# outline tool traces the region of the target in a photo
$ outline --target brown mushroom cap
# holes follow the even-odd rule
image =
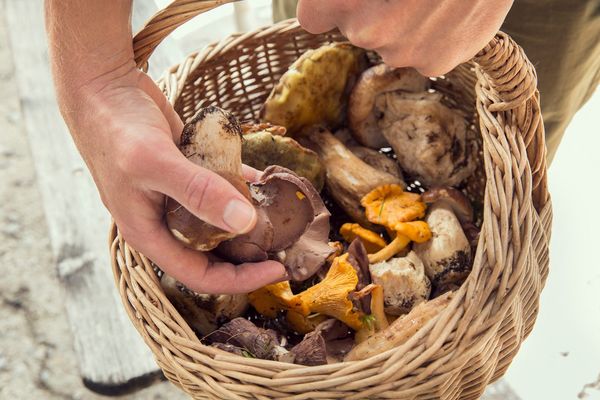
[[[330,226],[329,220],[330,214],[318,193],[306,178],[300,178],[304,184],[307,196],[313,207],[314,213],[314,218],[302,236],[291,246],[284,251],[279,253],[280,260],[285,266],[290,276],[292,281],[303,281],[314,275],[323,265],[334,250],[328,243]]]
[[[414,92],[419,92],[427,89],[429,80],[411,68],[391,68],[384,64],[379,64],[366,70],[360,77],[353,89],[349,99],[348,110],[349,127],[351,128],[354,138],[362,145],[373,148],[379,148],[388,146],[387,141],[382,134],[378,124],[378,113],[374,110],[376,97],[382,93],[400,90]]]
[[[473,222],[473,210],[470,202],[466,196],[460,191],[454,188],[448,186],[444,187],[438,187],[433,187],[422,194],[422,199],[426,204],[441,203],[448,205],[462,224],[471,223]]]

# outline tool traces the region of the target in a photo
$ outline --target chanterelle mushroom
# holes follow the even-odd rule
[[[377,187],[386,184],[396,184],[404,186],[402,180],[393,175],[378,170],[365,163],[350,151],[344,144],[325,129],[315,129],[307,133],[306,137],[300,142],[315,151],[319,156],[325,167],[326,173],[326,185],[330,194],[335,200],[353,220],[366,227],[372,226],[365,217],[360,202],[362,197]]]
[[[166,295],[190,326],[203,335],[207,335],[217,329],[218,325],[240,316],[245,312],[248,307],[248,295],[244,294],[226,295],[213,295],[197,293],[189,289],[169,275],[164,274],[161,279],[160,283]]]
[[[299,176],[307,178],[319,192],[324,185],[325,171],[316,153],[302,146],[292,138],[282,136],[273,134],[267,131],[259,131],[257,132],[245,134],[242,146],[242,159],[243,163],[259,170],[263,170],[271,165],[278,165],[289,169],[295,172]]]
[[[257,224],[251,232],[238,236],[224,231],[198,219],[172,199],[168,200],[166,208],[167,224],[174,235],[189,247],[204,251],[215,249],[229,262],[254,262],[274,259],[281,260],[295,279],[307,279],[304,274],[316,272],[332,251],[329,247],[327,236],[315,235],[314,231],[329,230],[328,212],[318,194],[309,181],[282,167],[272,166],[266,169],[258,181],[247,186],[241,175],[241,133],[239,125],[232,115],[216,107],[209,107],[202,110],[185,126],[180,146],[181,150],[191,161],[228,179],[243,194],[251,199],[257,210]],[[298,258],[286,256],[286,251],[292,251],[299,242],[307,243],[305,235],[311,238],[308,249],[313,256],[307,266],[298,266]],[[302,273],[297,272],[302,267]]]
[[[334,127],[342,122],[345,114],[348,93],[355,81],[356,77],[366,66],[365,51],[346,43],[334,43],[312,50],[307,51],[296,60],[283,75],[267,99],[261,111],[261,120],[284,126],[288,129],[289,134],[293,135],[303,128],[318,124],[323,124]]]
[[[349,99],[348,112],[349,125],[353,133],[354,138],[362,145],[376,149],[388,146],[386,138],[382,134],[379,121],[384,115],[385,110],[374,110],[376,100],[379,95],[387,92],[400,90],[412,92],[423,92],[429,87],[429,80],[411,68],[391,68],[384,64],[380,64],[370,68],[363,72],[353,89]]]
[[[432,239],[424,243],[417,243],[413,246],[413,250],[423,262],[426,274],[435,286],[452,283],[461,283],[471,270],[471,251],[469,241],[466,237],[456,216],[447,204],[441,203],[434,203],[430,208],[425,220],[428,224],[433,234]]]
[[[407,313],[416,305],[428,299],[431,291],[431,284],[425,273],[423,262],[419,258],[413,250],[405,257],[401,257],[393,258],[389,260],[370,265],[371,276],[374,283],[382,286],[384,294],[385,310],[388,314],[397,315]]]

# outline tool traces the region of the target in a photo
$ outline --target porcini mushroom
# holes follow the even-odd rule
[[[386,261],[373,264],[369,266],[371,277],[374,283],[383,286],[385,309],[386,313],[393,315],[399,315],[407,313],[416,305],[428,299],[431,291],[431,283],[426,275],[423,263],[413,250],[407,256],[392,258]]]
[[[292,138],[275,135],[267,131],[260,131],[253,133],[245,134],[242,146],[242,159],[243,163],[259,170],[263,170],[271,165],[278,165],[289,169],[295,172],[299,176],[307,178],[319,192],[324,186],[325,171],[316,153],[302,146]]]
[[[348,112],[348,121],[354,137],[359,143],[365,146],[376,149],[388,146],[387,140],[382,134],[379,121],[384,115],[385,110],[374,110],[378,96],[387,92],[400,90],[412,92],[423,92],[429,87],[429,80],[411,68],[391,68],[384,64],[378,64],[363,72],[353,89],[349,99]]]
[[[226,295],[214,295],[197,293],[189,289],[172,277],[164,273],[161,278],[160,283],[166,295],[175,307],[192,328],[202,335],[206,335],[217,329],[218,325],[242,315],[248,307],[248,295],[244,294]]]
[[[377,100],[378,108],[385,110],[385,114],[379,122],[379,126],[383,135],[394,150],[399,164],[403,170],[427,186],[448,185],[454,186],[459,184],[474,172],[476,165],[476,157],[478,146],[474,133],[468,129],[468,123],[465,117],[460,111],[449,108],[441,103],[437,94],[425,92],[419,95],[403,93],[386,93]]]
[[[474,211],[468,198],[460,191],[451,187],[433,187],[422,194],[423,201],[427,204],[446,204],[454,213],[460,222],[462,228],[465,235],[469,241],[472,248],[476,247],[479,234],[479,230],[474,223]]]
[[[267,99],[261,111],[261,120],[284,126],[292,136],[299,132],[303,128],[318,124],[334,127],[340,124],[344,120],[348,94],[358,75],[366,66],[366,57],[364,51],[347,43],[333,43],[306,52],[297,59],[283,75]]]
[[[373,189],[386,184],[396,184],[404,187],[402,180],[395,176],[376,169],[367,164],[351,152],[344,144],[325,129],[316,128],[306,134],[301,143],[313,150],[318,154],[326,169],[326,187],[333,198],[352,219],[365,227],[373,226],[367,220],[361,207],[360,200]]]
[[[453,283],[460,284],[469,273],[471,269],[471,253],[470,244],[463,231],[459,221],[448,204],[440,203],[434,203],[430,207],[425,219],[433,234],[432,239],[424,243],[417,243],[412,248],[423,262],[426,274],[435,286]]]
[[[312,184],[286,168],[275,166],[268,167],[257,182],[247,185],[241,175],[241,133],[239,125],[232,115],[216,107],[209,107],[202,110],[185,126],[180,145],[181,150],[191,161],[228,179],[242,194],[251,199],[257,210],[257,223],[253,230],[243,235],[238,236],[215,227],[198,219],[172,199],[168,199],[166,210],[167,223],[174,236],[191,248],[204,251],[215,249],[225,260],[233,262],[254,262],[275,259],[282,261],[295,279],[307,279],[306,273],[314,273],[321,266],[332,251],[327,245],[329,238],[315,235],[314,228],[319,232],[325,227],[328,231],[328,213]],[[308,242],[311,252],[310,264],[300,266],[298,257],[286,257],[286,251],[294,252],[295,245]]]
[[[294,362],[294,355],[282,346],[279,341],[275,331],[263,329],[256,326],[248,320],[240,317],[228,322],[205,338],[212,342],[220,343],[234,346],[242,350],[242,354],[246,353],[250,357],[287,362]],[[229,350],[226,347],[218,346],[220,349]]]
[[[402,172],[397,162],[391,158],[377,150],[360,145],[358,143],[351,135],[349,129],[343,128],[335,132],[334,136],[338,139],[356,156],[369,165],[380,171],[382,171],[395,176],[401,180],[404,180]]]

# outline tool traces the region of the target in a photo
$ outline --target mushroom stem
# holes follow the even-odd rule
[[[316,152],[324,164],[326,172],[326,186],[334,199],[352,219],[365,227],[374,226],[366,219],[360,203],[362,197],[377,187],[387,184],[398,184],[405,188],[404,182],[396,176],[377,170],[363,161],[351,152],[344,144],[325,129],[318,128],[306,133],[305,139],[301,140],[302,144]]]
[[[381,250],[376,253],[368,255],[370,265],[371,264],[387,260],[395,255],[405,248],[410,242],[410,238],[406,236],[401,234],[397,234],[395,238],[385,247]]]

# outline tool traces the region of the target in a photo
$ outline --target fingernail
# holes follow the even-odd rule
[[[223,217],[224,222],[230,227],[233,232],[240,233],[246,233],[250,228],[254,221],[255,215],[255,211],[253,207],[242,201],[237,199],[233,199],[225,207]]]

